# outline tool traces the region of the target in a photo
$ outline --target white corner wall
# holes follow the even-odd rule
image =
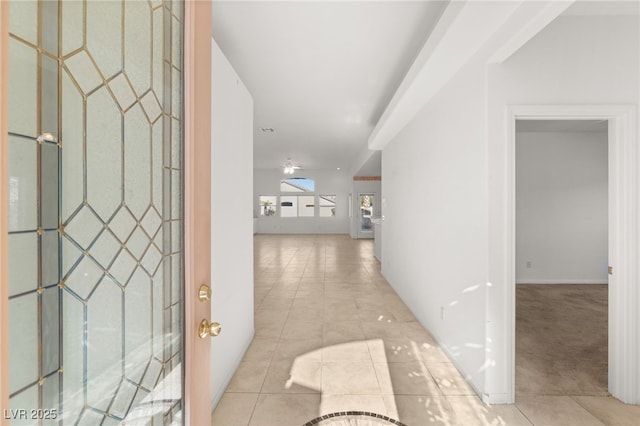
[[[254,177],[253,203],[251,210],[257,219],[256,233],[270,234],[349,234],[348,197],[350,189],[350,177],[346,172],[334,170],[304,170],[296,172],[294,176],[315,179],[315,193],[280,193],[280,181],[290,176],[283,174],[282,170],[276,170],[254,169]],[[280,218],[280,205],[278,205],[276,216],[260,216],[259,201],[259,196],[280,196],[283,195],[315,195],[317,203],[317,195],[336,195],[336,215],[332,217],[319,217],[318,206],[314,217]]]
[[[516,283],[557,284],[606,284],[608,280],[608,149],[606,132],[525,132],[516,134]]]
[[[382,269],[385,277],[418,319],[434,336],[478,393],[484,391],[485,335],[485,302],[487,286],[487,227],[486,146],[483,139],[484,75],[482,65],[468,67],[450,81],[382,152],[382,195],[385,199],[382,250]]]
[[[211,320],[222,324],[223,332],[211,340],[212,348],[211,362],[212,368],[211,382],[214,408],[216,406],[254,335],[253,304],[253,222],[252,213],[253,175],[253,101],[250,94],[214,40],[212,44],[212,240],[212,305]]]
[[[506,272],[508,263],[507,218],[508,159],[506,110],[509,105],[617,104],[638,105],[639,47],[638,18],[633,16],[564,16],[557,19],[502,64],[487,66],[486,61],[504,41],[494,39],[469,63],[463,67],[383,150],[382,167],[382,194],[385,199],[382,269],[386,278],[424,326],[432,332],[459,369],[485,401],[493,403],[513,402],[512,347],[510,289],[514,284]]]

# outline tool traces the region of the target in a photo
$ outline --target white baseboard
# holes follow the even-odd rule
[[[517,279],[515,284],[547,284],[551,285],[556,284],[608,284],[606,279],[544,279],[526,278],[521,279]]]

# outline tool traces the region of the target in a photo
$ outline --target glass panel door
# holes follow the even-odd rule
[[[9,290],[10,411],[6,412],[14,424],[181,424],[183,385],[183,242],[182,97],[183,3],[179,1],[12,0],[10,6],[9,75]]]
[[[374,212],[374,198],[375,194],[359,194],[359,233],[369,233],[373,232],[373,226],[372,219]]]

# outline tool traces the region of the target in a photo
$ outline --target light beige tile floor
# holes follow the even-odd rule
[[[212,417],[212,426],[299,426],[321,415],[341,411],[367,411],[389,416],[411,426],[442,425],[470,426],[481,425],[640,425],[640,407],[627,405],[608,397],[550,396],[521,396],[514,405],[487,406],[480,401],[429,333],[421,326],[381,275],[379,262],[374,258],[372,240],[353,240],[345,235],[257,235],[255,239],[255,338]]]

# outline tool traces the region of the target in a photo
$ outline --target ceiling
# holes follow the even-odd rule
[[[254,167],[260,169],[281,168],[288,158],[306,169],[350,169],[359,154],[366,150],[368,137],[445,8],[447,1],[304,2],[240,1],[213,1],[213,36],[253,96],[254,102]],[[264,133],[259,128],[274,128],[274,133]]]
[[[617,1],[613,0],[605,1],[583,0],[578,0],[568,8],[564,14],[570,16],[609,15],[627,15],[636,16],[639,14],[640,4],[637,0],[625,0]]]
[[[607,132],[608,126],[607,120],[516,120],[516,131],[519,132]]]

